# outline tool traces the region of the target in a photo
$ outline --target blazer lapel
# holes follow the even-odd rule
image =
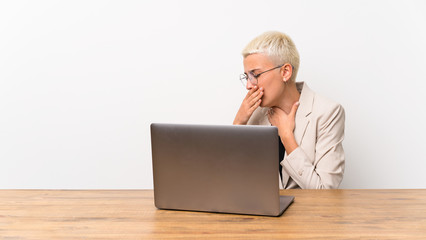
[[[301,145],[304,136],[308,125],[309,125],[310,121],[309,115],[311,114],[313,105],[314,97],[314,93],[304,82],[300,82],[295,84],[301,94],[299,100],[300,105],[296,113],[295,120],[295,126],[294,133],[295,139],[299,146]],[[282,174],[282,178],[283,188],[286,188],[289,178],[289,176],[283,167]],[[288,155],[286,151],[284,159]]]
[[[301,93],[299,100],[300,105],[296,113],[295,120],[295,126],[294,133],[295,139],[299,146],[301,145],[308,125],[309,125],[310,121],[309,115],[311,114],[314,100],[314,92],[310,89],[309,88],[306,83],[302,82],[298,83],[295,84],[297,84],[297,88],[300,89]]]

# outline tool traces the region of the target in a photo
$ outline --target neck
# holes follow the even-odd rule
[[[296,83],[292,82],[294,83],[288,83],[284,89],[280,97],[276,107],[282,109],[285,113],[289,114],[290,113],[293,106],[300,98],[300,94],[297,89],[296,84]]]

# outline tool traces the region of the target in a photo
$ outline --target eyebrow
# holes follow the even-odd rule
[[[253,69],[247,72],[253,72],[254,74],[255,71],[259,71],[260,69],[261,68],[257,68]],[[247,73],[246,72],[246,74],[247,74]]]

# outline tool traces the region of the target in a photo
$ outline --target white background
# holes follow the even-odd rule
[[[149,125],[153,122],[216,124],[231,124],[245,92],[238,78],[243,69],[241,51],[252,38],[268,30],[278,30],[290,35],[298,47],[301,59],[298,81],[305,81],[313,90],[342,104],[346,111],[346,171],[341,188],[426,188],[425,131],[426,114],[423,106],[426,101],[426,1],[331,1],[85,1],[1,1],[0,9],[0,188],[53,188],[65,189],[120,188],[152,188],[152,175]]]

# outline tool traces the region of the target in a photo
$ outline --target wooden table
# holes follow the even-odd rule
[[[271,217],[179,211],[157,210],[153,203],[153,190],[0,190],[0,239],[192,239],[218,239],[222,238],[237,239],[361,239],[426,239],[426,189],[421,190],[282,190],[281,195],[295,195],[295,201],[281,217]]]

